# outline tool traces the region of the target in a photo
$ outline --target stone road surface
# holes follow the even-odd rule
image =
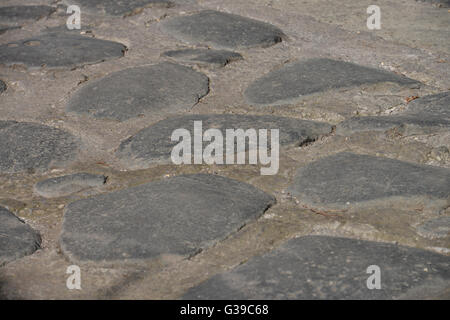
[[[33,0],[25,6],[21,0],[2,0],[0,6],[0,299],[445,299],[450,299],[450,7],[448,0],[379,0],[375,2],[381,9],[381,30],[368,30],[366,9],[373,1],[283,0]],[[225,134],[227,129],[280,129],[280,163],[277,175],[260,175],[261,165],[176,165],[171,162],[171,132],[182,127],[192,133],[194,121],[202,120],[203,130],[215,129]],[[81,7],[81,29],[69,30],[66,26],[68,4]],[[74,264],[81,268],[81,290],[69,290],[67,268]],[[368,289],[369,266],[378,266],[381,273],[381,289]]]

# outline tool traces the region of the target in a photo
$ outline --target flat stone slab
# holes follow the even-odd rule
[[[439,93],[438,94],[428,95],[412,101],[408,105],[406,113],[411,114],[425,115],[445,119],[446,121],[450,121],[450,91]]]
[[[7,31],[16,29],[20,29],[22,27],[18,26],[10,26],[0,25],[0,35],[6,32]]]
[[[193,44],[201,44],[211,46],[220,49],[242,49],[256,47],[268,47],[280,42],[285,36],[283,32],[278,28],[268,23],[263,22],[232,14],[210,10],[206,10],[196,14],[168,19],[161,22],[161,27],[163,31],[182,41]]]
[[[0,64],[10,65],[21,64],[30,67],[75,67],[89,64],[93,64],[116,58],[123,57],[126,47],[120,43],[72,34],[69,34],[65,33],[52,33],[39,36],[30,39],[18,41],[0,46]]]
[[[437,218],[429,220],[419,225],[416,229],[419,234],[424,237],[429,239],[444,238],[449,236],[450,232],[450,216],[442,216]]]
[[[62,176],[44,180],[37,183],[34,188],[35,192],[40,195],[46,198],[50,198],[66,196],[89,188],[97,187],[101,187],[106,183],[107,177],[102,175],[98,175],[86,173],[77,173],[75,174]]]
[[[43,171],[47,170],[53,166],[59,166],[67,164],[71,162],[76,158],[79,147],[79,141],[71,134],[65,131],[40,124],[10,121],[0,121],[0,173],[12,173],[30,170],[33,171]]]
[[[314,207],[334,207],[341,208],[370,201],[385,202],[387,198],[404,199],[410,199],[414,197],[423,198],[424,204],[433,203],[445,207],[447,198],[450,194],[450,169],[421,165],[386,158],[342,152],[313,162],[303,167],[298,170],[288,191],[299,200]]]
[[[69,29],[66,24],[61,24],[63,25],[53,26],[48,26],[43,29],[43,33],[49,34],[54,33],[60,33],[62,32],[76,34],[81,35],[86,34],[84,35],[89,36],[89,34],[92,34],[96,27],[88,24],[82,24],[79,29]]]
[[[349,299],[401,299],[424,298],[444,292],[450,286],[450,257],[419,249],[391,244],[324,236],[306,236],[300,238],[292,239],[277,249],[260,257],[256,257],[226,273],[217,275],[195,287],[190,289],[182,298],[190,300],[244,300],[248,299],[255,300]],[[381,289],[368,289],[367,283],[369,278],[374,275],[373,271],[367,273],[368,266],[377,265],[380,269],[380,281]]]
[[[6,83],[1,80],[0,81],[0,93],[4,92],[5,90],[6,92],[7,87]]]
[[[425,134],[443,130],[447,132],[450,128],[450,92],[445,92],[439,94],[431,95],[420,98],[413,101],[409,104],[407,109],[404,113],[397,115],[358,117],[347,120],[339,124],[336,131],[340,135],[349,135],[363,131],[387,131],[395,128],[397,132],[403,135],[420,134]]]
[[[202,121],[203,132],[211,128],[217,129],[221,131],[224,138],[224,155],[226,154],[225,145],[226,129],[241,129],[245,130],[252,129],[258,130],[263,129],[279,129],[279,140],[280,146],[285,146],[294,145],[299,146],[306,142],[312,141],[323,135],[330,133],[333,130],[330,124],[312,121],[281,117],[271,116],[243,115],[221,114],[223,115],[190,115],[171,118],[161,121],[140,131],[132,137],[122,142],[117,152],[117,156],[121,159],[123,164],[132,169],[140,169],[147,168],[155,163],[167,163],[171,161],[171,153],[175,145],[179,143],[178,141],[172,142],[171,137],[174,130],[181,128],[188,130],[191,135],[192,149],[193,151],[194,133],[194,121]],[[209,143],[203,142],[203,148]]]
[[[338,88],[358,86],[366,84],[373,84],[383,82],[393,82],[401,85],[410,86],[417,86],[421,82],[380,69],[371,68],[347,62],[321,58],[316,58],[287,64],[281,68],[271,72],[253,82],[246,90],[244,94],[246,99],[250,104],[261,105],[280,105],[294,103],[301,99],[303,96]]]
[[[221,50],[195,49],[183,49],[181,50],[174,50],[163,53],[163,55],[174,59],[181,62],[196,63],[205,65],[224,66],[231,62],[243,59],[242,55],[233,51]]]
[[[440,7],[446,8],[450,7],[450,0],[417,0],[415,1],[422,2],[426,2],[434,4]]]
[[[31,254],[40,248],[41,239],[39,234],[9,211],[1,206],[0,209],[0,267],[7,263]]]
[[[115,16],[122,16],[128,13],[132,13],[134,11],[138,9],[147,7],[155,4],[159,4],[172,5],[172,2],[168,0],[125,0],[127,1],[119,0],[68,0],[64,2],[68,5],[78,5],[82,12],[87,9],[89,11],[99,14],[105,14]]]
[[[57,8],[53,7],[44,5],[31,5],[27,6],[8,6],[0,7],[0,21],[7,24],[14,23],[20,23],[29,20],[37,20],[48,16],[55,12]]]
[[[201,98],[209,93],[209,80],[207,76],[188,67],[170,63],[159,64],[128,69],[113,73],[101,79],[89,83],[75,93],[68,103],[66,110],[77,114],[85,114],[98,119],[110,119],[123,121],[150,113],[165,114],[188,110],[198,102]]]
[[[369,131],[375,131],[384,132],[395,128],[397,133],[405,136],[417,134],[427,134],[440,131],[448,131],[450,126],[450,121],[442,118],[424,115],[422,116],[405,114],[403,115],[379,116],[356,117],[344,121],[337,126],[336,132],[338,135],[347,136],[360,132]]]
[[[89,198],[71,203],[66,209],[60,241],[63,252],[72,260],[82,262],[112,263],[117,262],[144,262],[148,259],[170,257],[187,257],[195,254],[234,233],[247,223],[261,216],[267,208],[276,201],[273,197],[245,183],[215,175],[197,174],[193,175],[184,175],[146,184],[112,193]]]

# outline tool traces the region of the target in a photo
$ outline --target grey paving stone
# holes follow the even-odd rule
[[[48,16],[55,12],[57,8],[53,7],[44,5],[30,5],[26,6],[4,6],[0,7],[0,18],[1,22],[6,24],[19,23],[29,20],[37,20]]]
[[[229,63],[234,61],[243,59],[242,55],[238,53],[230,51],[224,50],[193,49],[184,49],[178,50],[168,51],[162,54],[164,55],[182,62],[190,62],[209,65],[225,66]]]
[[[275,201],[273,197],[247,184],[215,175],[198,174],[179,176],[130,188],[116,192],[89,198],[71,203],[65,213],[60,241],[63,252],[72,260],[82,262],[90,262],[107,263],[126,262],[138,263],[150,259],[170,256],[187,257],[225,238],[249,222],[259,217]]]
[[[66,24],[63,24],[63,25],[47,27],[46,26],[42,33],[48,33],[46,34],[55,33],[59,33],[63,32],[71,34],[76,34],[81,35],[86,34],[88,37],[90,33],[91,34],[92,34],[92,30],[96,28],[91,25],[83,24],[82,24],[79,29],[69,29]]]
[[[210,10],[206,10],[196,14],[186,16],[182,16],[164,20],[161,24],[162,30],[168,33],[177,39],[188,43],[208,45],[220,49],[241,49],[255,47],[268,47],[282,41],[284,34],[280,29],[268,23],[263,22],[232,14]]]
[[[121,16],[132,12],[137,9],[146,7],[155,4],[160,4],[171,5],[173,1],[165,0],[102,0],[65,0],[64,2],[68,5],[78,5],[82,11],[85,10],[91,11],[95,13],[105,14],[116,16]]]
[[[50,67],[76,67],[88,64],[93,64],[116,58],[123,57],[126,48],[123,44],[115,42],[87,37],[74,34],[60,33],[51,33],[32,38],[11,43],[0,46],[0,64],[11,65],[18,64],[22,64],[28,67],[39,67],[43,66]]]
[[[246,90],[244,94],[247,100],[250,104],[261,105],[278,105],[294,103],[306,95],[343,87],[349,87],[382,82],[393,82],[401,85],[417,87],[419,82],[384,70],[371,68],[347,62],[321,58],[297,62],[290,63],[277,70],[271,72],[253,82]]]
[[[317,207],[342,207],[372,200],[379,200],[384,201],[388,198],[395,197],[410,199],[414,197],[425,197],[430,202],[435,200],[445,205],[446,199],[450,194],[450,169],[414,164],[392,159],[343,152],[318,160],[299,169],[288,191],[298,199],[307,204]]]
[[[434,4],[440,7],[446,8],[450,7],[450,0],[417,0],[415,1],[422,2],[426,2]]]
[[[417,232],[423,237],[432,239],[439,238],[444,238],[449,236],[450,232],[450,216],[442,216],[437,218],[429,220],[417,226]]]
[[[0,81],[0,93],[4,92],[5,90],[6,92],[7,87],[6,83],[1,80]]]
[[[101,187],[106,183],[107,177],[102,175],[98,175],[86,173],[78,173],[69,175],[52,178],[41,181],[36,184],[34,189],[36,193],[44,197],[49,198],[60,197],[68,195],[84,190],[88,188],[97,187]]]
[[[426,96],[414,100],[408,104],[407,113],[410,114],[425,115],[445,119],[446,121],[450,121],[450,91],[440,93]]]
[[[170,162],[172,149],[178,142],[172,142],[171,137],[174,130],[181,128],[188,130],[193,138],[194,121],[202,121],[203,132],[211,128],[219,129],[222,133],[225,140],[226,134],[226,129],[253,129],[257,130],[262,129],[279,129],[280,146],[297,145],[312,141],[318,137],[332,132],[332,126],[326,123],[272,116],[242,115],[230,115],[190,115],[171,118],[159,122],[142,130],[132,137],[122,142],[117,152],[117,156],[121,159],[124,165],[134,169],[145,168],[156,162]],[[204,142],[204,147],[209,143]]]
[[[16,29],[20,29],[22,27],[18,26],[10,26],[0,25],[0,35],[6,32],[7,31]]]
[[[407,110],[403,113],[398,115],[359,117],[349,119],[339,124],[336,131],[340,135],[349,135],[363,131],[386,131],[394,128],[403,135],[420,134],[425,134],[443,130],[447,132],[450,128],[450,92],[445,92],[439,94],[426,96],[413,101],[408,106]]]
[[[156,65],[133,68],[113,73],[103,78],[88,84],[76,92],[67,105],[67,111],[79,114],[87,114],[92,117],[100,119],[111,119],[123,121],[149,113],[158,114],[168,114],[188,110],[198,102],[201,98],[209,93],[209,79],[202,73],[196,72],[191,68],[171,63],[162,63]]]
[[[31,254],[40,248],[41,239],[38,233],[29,226],[16,217],[13,213],[2,207],[0,207],[0,266],[1,266],[7,263]]]
[[[62,130],[35,123],[29,123],[10,121],[0,121],[0,172],[5,173],[12,173],[30,170],[33,171],[44,171],[53,166],[58,166],[67,164],[75,160],[78,151],[79,141],[74,136],[69,133]]]
[[[424,115],[411,115],[406,114],[402,115],[382,116],[357,117],[346,120],[337,125],[336,134],[346,136],[359,132],[366,131],[380,131],[384,132],[395,128],[398,133],[405,136],[416,134],[427,134],[443,130],[448,131],[450,127],[450,121],[446,119],[442,118]]]
[[[399,299],[424,298],[430,295],[442,293],[450,284],[450,257],[419,249],[389,244],[342,238],[321,236],[306,236],[300,238],[292,239],[277,249],[260,257],[256,257],[228,272],[213,277],[188,291],[183,298],[195,300],[202,299],[222,299],[226,300],[243,299],[287,299],[291,300],[314,299]],[[367,284],[368,279],[373,273],[367,273],[367,267],[375,265],[380,268],[381,289],[368,289]]]

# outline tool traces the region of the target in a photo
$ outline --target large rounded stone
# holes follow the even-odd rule
[[[97,81],[91,82],[75,93],[67,105],[67,111],[79,114],[86,114],[95,118],[123,121],[149,113],[160,114],[174,113],[188,110],[209,92],[209,79],[203,74],[195,71],[191,68],[171,63],[162,63],[156,65],[146,66],[128,69],[113,73]]]
[[[98,175],[86,173],[75,173],[77,174],[68,175],[47,179],[39,182],[35,185],[34,189],[37,194],[46,198],[50,198],[66,196],[84,190],[95,187],[101,187],[106,183],[107,177],[102,175]]]
[[[194,136],[194,121],[202,121],[203,132],[212,128],[220,130],[224,138],[224,149],[225,147],[226,129],[241,129],[245,130],[252,129],[258,130],[263,129],[279,129],[279,142],[281,146],[296,145],[298,146],[306,142],[312,141],[323,135],[330,133],[333,130],[330,124],[305,120],[272,116],[244,115],[233,115],[229,114],[221,115],[214,114],[210,115],[190,115],[171,118],[159,122],[142,130],[132,137],[122,142],[117,152],[118,157],[122,159],[122,163],[128,167],[134,169],[138,169],[147,168],[153,164],[158,162],[165,163],[170,162],[172,149],[179,143],[170,140],[174,130],[181,128],[188,130],[193,138]],[[207,141],[203,143],[204,148],[207,143]],[[194,140],[192,137],[191,141],[193,144]]]
[[[7,173],[14,173],[29,170],[44,171],[53,166],[59,166],[67,164],[73,161],[77,156],[79,140],[69,133],[62,130],[35,123],[24,123],[12,121],[0,121],[0,172]]]
[[[319,207],[336,207],[340,208],[369,201],[378,201],[381,205],[387,198],[406,199],[421,197],[426,204],[434,202],[441,207],[446,205],[446,200],[450,193],[450,170],[444,168],[415,164],[392,159],[342,152],[313,162],[299,169],[288,191],[297,198],[308,205]]]
[[[256,257],[226,273],[219,274],[191,289],[184,295],[183,299],[194,300],[214,299],[221,300],[258,300],[287,299],[292,300],[315,299],[422,299],[444,294],[450,285],[450,257],[419,249],[391,244],[322,236],[306,236],[300,238],[292,239],[277,249],[260,257]],[[368,284],[375,285],[376,268],[379,270],[380,287],[369,289]]]
[[[134,11],[138,9],[143,8],[150,6],[154,4],[159,4],[172,5],[172,1],[168,0],[63,0],[68,5],[78,5],[82,11],[86,10],[98,14],[105,14],[116,16],[121,16]]]
[[[0,35],[10,30],[19,29],[22,27],[20,26],[9,26],[1,25],[0,23]]]
[[[341,135],[349,135],[363,131],[385,131],[395,129],[399,133],[403,135],[422,134],[426,134],[441,131],[448,131],[450,128],[450,92],[446,92],[427,96],[415,100],[409,104],[407,110],[402,114],[386,116],[378,116],[358,117],[347,120],[338,125],[336,132]]]
[[[430,95],[425,96],[418,99],[414,100],[408,104],[407,113],[412,114],[427,115],[431,117],[441,118],[450,121],[450,91],[446,91],[441,93]]]
[[[426,2],[431,3],[438,6],[439,7],[447,8],[450,7],[450,0],[417,0],[415,1],[422,2]]]
[[[57,10],[56,8],[44,5],[29,5],[27,6],[10,6],[0,7],[0,19],[2,23],[12,24],[19,23],[29,20],[37,20],[48,16]]]
[[[420,134],[427,134],[442,131],[448,131],[450,125],[450,121],[446,119],[424,115],[417,114],[419,115],[401,114],[403,115],[380,116],[354,117],[339,124],[336,131],[338,135],[347,136],[355,133],[367,131],[376,131],[385,132],[389,130],[396,129],[396,132],[404,136]]]
[[[68,206],[64,216],[63,227],[60,241],[62,250],[72,260],[82,262],[138,262],[160,257],[188,257],[210,246],[237,231],[248,222],[258,218],[275,201],[273,197],[245,183],[214,175],[197,174],[180,176],[74,202]]]
[[[182,41],[193,44],[198,44],[209,45],[221,49],[241,49],[255,47],[268,47],[282,41],[284,34],[280,29],[270,24],[233,14],[210,10],[206,10],[196,14],[168,19],[161,23],[162,30]]]
[[[18,41],[0,46],[0,64],[10,65],[21,64],[30,67],[66,67],[71,68],[89,64],[93,64],[116,58],[122,57],[126,49],[125,45],[115,42],[97,39],[63,32],[64,33],[53,33],[42,35],[29,39]]]
[[[224,50],[198,49],[182,49],[180,50],[174,50],[165,52],[163,55],[174,59],[181,62],[194,63],[203,65],[224,66],[233,61],[244,59],[241,54],[232,51]]]
[[[271,72],[252,83],[245,91],[245,97],[250,104],[263,105],[278,105],[294,103],[298,101],[302,96],[343,87],[349,87],[382,82],[393,82],[402,85],[412,85],[417,86],[419,82],[384,70],[376,69],[358,65],[353,63],[321,58],[291,63],[290,63],[275,71]]]
[[[38,233],[22,221],[17,218],[14,214],[2,207],[0,207],[0,266],[1,266],[7,263],[31,254],[40,248],[41,239]]]

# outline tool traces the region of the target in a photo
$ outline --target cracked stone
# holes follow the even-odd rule
[[[9,211],[1,206],[0,208],[0,266],[31,254],[40,248],[41,239],[39,234]]]
[[[332,125],[325,123],[281,117],[271,116],[245,115],[236,115],[226,114],[224,115],[190,115],[171,118],[159,122],[142,130],[132,137],[122,142],[117,152],[117,156],[121,159],[123,164],[130,168],[137,169],[147,168],[157,162],[169,162],[171,158],[171,153],[174,146],[178,144],[178,141],[172,142],[171,140],[172,132],[177,129],[183,128],[189,131],[193,138],[194,121],[202,121],[202,126],[204,131],[211,128],[219,129],[224,137],[226,136],[226,129],[242,129],[244,130],[253,129],[257,130],[262,129],[279,129],[279,140],[280,146],[285,146],[294,145],[299,146],[306,142],[313,141],[322,135],[329,134],[332,130]],[[205,142],[204,146],[209,143]]]
[[[429,239],[444,238],[449,236],[450,230],[450,216],[442,216],[442,217],[431,219],[423,223],[416,228],[418,233],[422,236]]]
[[[65,212],[60,242],[63,252],[72,260],[82,262],[110,263],[123,262],[139,263],[149,259],[169,257],[184,258],[195,254],[236,232],[247,223],[256,219],[263,214],[265,210],[275,202],[275,198],[248,184],[216,175],[196,174],[178,176],[160,181],[153,182],[115,192],[77,201],[69,204]]]
[[[246,90],[244,94],[247,100],[250,104],[261,105],[279,105],[295,103],[300,100],[302,96],[339,88],[359,86],[365,84],[373,84],[383,82],[392,82],[401,85],[416,87],[421,82],[380,69],[370,68],[352,63],[321,58],[297,62],[287,64],[281,68],[271,72],[253,82]]]
[[[447,131],[450,125],[449,121],[445,119],[434,117],[420,117],[420,115],[395,115],[391,116],[373,116],[352,118],[341,123],[337,126],[336,133],[339,135],[348,136],[358,132],[367,131],[377,131],[384,132],[395,129],[397,133],[403,136],[406,136],[418,134],[428,134],[440,131]]]
[[[150,113],[155,114],[168,114],[188,110],[209,92],[209,78],[202,73],[195,71],[191,68],[171,63],[162,63],[155,65],[128,69],[113,73],[101,79],[91,82],[76,92],[67,105],[67,111],[79,114],[85,114],[98,119],[111,119],[123,121]]]
[[[396,129],[397,133],[406,136],[416,134],[427,134],[439,131],[448,131],[450,127],[450,91],[438,94],[426,96],[412,101],[405,112],[399,115],[379,116],[358,117],[347,120],[339,124],[336,131],[340,135],[351,135],[358,132],[365,131],[384,131]]]
[[[165,20],[161,24],[162,30],[179,40],[193,44],[201,44],[211,46],[220,49],[242,49],[256,47],[268,47],[280,42],[285,36],[283,32],[278,28],[270,24],[252,19],[233,14],[210,10],[206,10],[199,13],[191,15],[177,17]]]
[[[426,206],[436,206],[440,208],[445,207],[447,198],[450,194],[450,169],[415,164],[392,159],[343,152],[320,159],[301,168],[297,172],[291,185],[288,190],[294,197],[308,205],[315,207],[336,208],[340,209],[370,201],[377,201],[376,205],[381,205],[389,198],[398,200],[407,199],[410,203],[412,198],[420,198]]]
[[[72,34],[64,33],[51,33],[32,38],[11,43],[0,46],[0,63],[7,65],[22,64],[28,67],[68,67],[72,68],[88,64],[96,64],[108,60],[123,57],[126,47],[120,43]]]
[[[77,173],[75,174],[62,176],[44,180],[37,183],[34,188],[36,193],[46,198],[62,197],[68,195],[90,188],[103,186],[106,182],[107,177],[102,175],[98,175],[86,173]]]
[[[240,299],[262,300],[345,299],[422,299],[429,296],[443,294],[450,284],[450,257],[420,249],[391,244],[325,236],[306,236],[290,240],[278,248],[262,256],[256,257],[230,271],[217,275],[189,290],[182,298],[189,300],[231,300]],[[367,284],[374,271],[368,272],[368,267],[374,265],[380,268],[380,289],[369,290]]]
[[[0,172],[5,173],[12,173],[26,171],[45,171],[54,166],[61,166],[71,163],[76,158],[79,146],[78,140],[68,132],[58,129],[39,124],[10,121],[0,121]]]
[[[20,23],[29,20],[38,20],[42,18],[46,17],[50,15],[57,10],[56,8],[48,6],[42,5],[32,5],[28,6],[10,6],[0,7],[0,19],[2,23],[13,24]]]
[[[231,62],[243,59],[242,55],[238,53],[230,51],[224,50],[193,49],[184,49],[180,50],[167,51],[163,55],[174,59],[181,62],[188,62],[202,64],[211,65],[224,66]]]
[[[125,0],[127,1],[119,0],[71,0],[69,1],[63,1],[68,5],[78,5],[82,10],[87,9],[95,13],[112,15],[113,16],[122,16],[135,11],[142,8],[148,7],[152,5],[158,4],[162,4],[168,6],[172,6],[172,1],[166,0]]]

